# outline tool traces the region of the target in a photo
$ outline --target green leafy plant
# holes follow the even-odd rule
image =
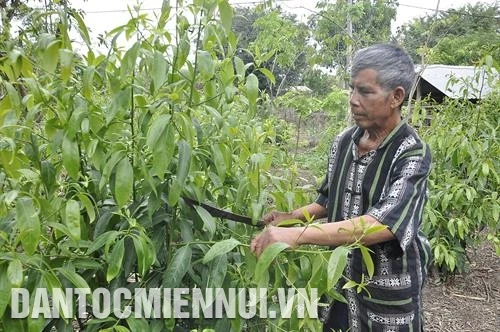
[[[429,202],[426,207],[424,230],[430,238],[435,264],[446,272],[465,271],[467,264],[465,247],[473,247],[481,231],[487,230],[487,237],[495,247],[498,254],[500,254],[498,227],[500,208],[498,201],[499,174],[498,167],[499,146],[496,139],[499,126],[498,118],[495,114],[499,98],[498,92],[494,92],[476,104],[463,100],[447,100],[441,105],[436,105],[429,126],[422,125],[420,131],[424,139],[431,147],[433,154],[433,167],[429,181]],[[426,111],[422,105],[415,120],[423,123]]]
[[[279,287],[318,289],[320,295],[331,290],[341,274],[345,249],[338,249],[328,269],[331,252],[323,250],[284,252],[282,244],[270,247],[258,262],[248,247],[254,228],[214,218],[201,205],[193,209],[183,201],[185,195],[251,216],[256,223],[272,198],[278,207],[302,204],[308,193],[291,186],[288,173],[273,175],[273,161],[280,160],[281,150],[268,145],[276,140],[276,132],[258,117],[265,105],[255,74],[245,72],[248,65],[236,56],[237,40],[231,30],[233,11],[226,0],[214,1],[196,1],[186,6],[179,0],[174,8],[166,0],[156,22],[151,21],[136,8],[130,10],[131,20],[110,32],[109,49],[105,55],[95,52],[82,16],[68,8],[47,12],[56,29],[24,40],[26,47],[11,46],[0,58],[0,282],[0,329],[7,331],[55,329],[64,331],[76,328],[91,331],[132,331],[185,329],[258,330],[267,325],[270,329],[317,330],[320,323],[314,318],[299,319],[294,313],[290,319],[226,319],[179,318],[151,319],[119,316],[99,317],[90,314],[83,318],[75,315],[83,303],[82,297],[73,303],[73,315],[68,317],[12,319],[11,289],[21,287],[31,292],[44,287],[52,293],[61,288],[103,289],[210,288],[265,287],[270,289],[267,299],[272,300]],[[74,28],[80,32],[84,49],[75,50],[68,31]],[[110,312],[124,311],[132,302],[122,301],[121,308],[110,303]],[[117,42],[123,35],[128,45],[122,48]],[[176,24],[174,33],[167,26],[170,21]],[[297,304],[300,296],[297,292],[292,299]],[[326,282],[330,269],[334,277]],[[81,310],[91,313],[88,305]]]

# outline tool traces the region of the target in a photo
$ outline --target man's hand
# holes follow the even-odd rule
[[[277,242],[281,242],[289,244],[291,248],[297,247],[299,244],[298,240],[304,228],[300,227],[284,228],[272,226],[268,226],[264,231],[256,236],[251,242],[250,248],[253,253],[258,257],[260,256],[267,246]],[[290,218],[285,218],[284,220]]]
[[[263,219],[264,224],[269,225],[276,225],[280,222],[284,220],[294,219],[294,216],[290,213],[277,211],[273,211],[263,216],[262,221]]]

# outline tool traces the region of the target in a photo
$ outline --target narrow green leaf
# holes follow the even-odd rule
[[[49,289],[52,293],[53,289],[62,288],[60,280],[56,276],[53,271],[47,271],[41,270],[43,280],[48,289]]]
[[[28,197],[22,197],[17,200],[16,205],[16,216],[17,226],[19,230],[19,234],[22,245],[27,254],[31,255],[35,252],[40,238],[41,230],[39,218],[38,213],[35,209],[34,204],[32,199]]]
[[[266,68],[262,67],[263,68],[258,68],[259,71],[264,74],[267,78],[272,84],[276,84],[276,80],[275,77],[271,71]]]
[[[113,242],[120,233],[118,231],[112,230],[99,235],[92,243],[88,248],[86,254],[87,255],[89,255],[94,252],[98,250],[104,246],[106,244]]]
[[[216,124],[219,128],[220,129],[224,124],[224,120],[219,111],[212,107],[207,105],[204,105],[207,112],[210,116],[211,117],[211,121]]]
[[[182,184],[184,183],[189,171],[191,160],[191,148],[189,144],[184,140],[180,139],[178,143],[179,153],[179,161],[177,169],[177,180]]]
[[[210,236],[210,240],[214,235],[216,230],[216,224],[215,220],[210,213],[200,206],[195,206],[195,209],[198,214],[202,220],[204,224],[206,231],[209,231],[208,232]]]
[[[55,270],[62,274],[65,278],[69,280],[76,288],[85,288],[90,289],[90,287],[84,278],[71,269],[66,267],[62,267],[60,268],[56,268]]]
[[[11,296],[11,292],[12,286],[7,275],[7,271],[8,267],[6,262],[2,262],[1,264],[0,262],[0,317],[3,317],[5,309],[10,302]]]
[[[119,207],[123,207],[130,199],[132,195],[133,189],[134,174],[133,169],[128,157],[124,157],[118,164],[116,169],[115,186],[115,196],[117,203]]]
[[[91,223],[95,220],[96,216],[94,206],[92,202],[86,194],[82,193],[78,193],[77,196],[85,208],[88,216],[89,218],[89,223]]]
[[[14,87],[13,85],[8,82],[3,81],[2,83],[4,88],[7,90],[7,93],[10,98],[10,100],[14,109],[19,111],[21,107],[21,100],[18,92]]]
[[[93,81],[95,73],[95,67],[91,66],[89,66],[84,69],[82,77],[82,93],[86,99],[90,100],[92,97],[93,92],[94,88],[93,85]]]
[[[153,62],[152,66],[151,75],[152,80],[155,93],[160,88],[161,88],[168,78],[167,73],[168,69],[168,65],[167,61],[162,53],[158,51],[155,51],[153,57]]]
[[[61,77],[62,81],[67,82],[70,77],[72,72],[73,64],[74,53],[70,50],[66,49],[60,49],[59,52],[60,61]]]
[[[332,289],[337,283],[341,277],[347,263],[347,256],[349,252],[349,249],[343,246],[339,246],[332,251],[328,264],[327,277],[328,275],[327,284],[327,290]]]
[[[242,243],[236,239],[232,238],[215,243],[208,251],[207,251],[204,257],[202,262],[205,264],[210,261],[216,257],[227,253],[231,251],[236,247]]]
[[[169,144],[174,144],[172,143],[162,142],[154,147],[152,158],[153,157],[152,163],[151,172],[146,169],[143,170],[152,176],[158,176],[162,180],[163,180],[171,160],[171,156],[168,156],[166,150],[167,150],[166,145]]]
[[[111,173],[119,161],[123,158],[124,158],[124,152],[122,151],[116,151],[109,157],[106,163],[103,168],[102,173],[102,175],[99,184],[99,189],[103,191],[104,188],[108,183],[109,178],[111,174]]]
[[[197,57],[198,61],[198,67],[200,72],[201,78],[204,81],[209,81],[215,74],[215,62],[212,58],[212,57],[210,53],[206,51],[200,50]]]
[[[113,331],[120,332],[130,332],[130,331],[127,327],[119,325],[115,325],[113,328]]]
[[[77,26],[80,33],[80,35],[85,43],[89,46],[91,45],[89,32],[87,27],[83,19],[79,13],[77,11],[73,10],[72,12],[71,10],[71,16],[73,16],[77,22]]]
[[[251,107],[254,108],[256,107],[256,104],[259,92],[258,83],[258,78],[253,74],[251,74],[247,76],[247,77],[245,85],[246,93],[247,98]]]
[[[23,267],[21,262],[17,259],[13,259],[9,264],[7,270],[7,275],[8,279],[12,285],[12,286],[16,287],[20,287],[22,283],[23,279]]]
[[[192,249],[187,245],[178,249],[175,253],[168,267],[163,276],[163,287],[168,288],[174,288],[179,286],[184,276],[187,272],[191,264],[192,254]]]
[[[286,219],[288,220],[283,220],[279,222],[276,226],[279,227],[286,227],[296,225],[300,225],[305,223],[302,220],[298,219]]]
[[[228,260],[226,254],[224,254],[219,256],[210,262],[209,267],[210,271],[208,277],[207,284],[206,282],[206,287],[211,288],[219,288],[223,286],[223,283],[227,273]]]
[[[109,282],[115,278],[118,275],[122,268],[122,264],[125,250],[124,247],[124,239],[122,238],[116,242],[109,256],[107,261],[108,263],[108,267],[106,275],[106,280]]]
[[[225,59],[221,62],[220,67],[220,72],[222,83],[225,89],[228,86],[233,86],[234,76],[234,70],[232,62],[230,59]]]
[[[20,192],[16,190],[12,190],[7,192],[6,192],[3,197],[3,204],[4,202],[7,206],[13,203],[17,197],[19,193]]]
[[[126,320],[131,332],[136,332],[153,331],[145,318],[137,318],[132,315],[126,319]],[[154,317],[157,318],[161,318],[159,317]]]
[[[189,54],[190,50],[190,41],[188,37],[188,34],[184,34],[184,35],[179,41],[176,50],[176,58],[175,67],[176,69],[180,69],[185,63]]]
[[[270,245],[266,248],[259,258],[256,265],[254,275],[254,281],[258,286],[263,276],[268,274],[268,269],[271,263],[277,256],[281,252],[290,246],[286,243],[278,242]]]
[[[226,34],[230,34],[230,33],[232,29],[233,13],[233,9],[232,8],[227,0],[222,0],[218,2],[218,3],[220,15],[221,23],[224,28],[226,32]]]
[[[488,176],[489,172],[489,165],[485,162],[483,163],[482,164],[482,172],[484,176]]]
[[[52,192],[56,183],[56,172],[54,167],[52,163],[48,160],[43,160],[41,163],[41,179],[46,188],[49,193],[53,193]]]
[[[56,40],[52,42],[45,48],[43,54],[38,58],[41,60],[40,63],[44,70],[48,72],[49,74],[53,74],[55,71],[57,67],[58,61],[59,59],[58,54],[60,46],[60,40]]]
[[[76,140],[69,138],[68,135],[64,135],[62,142],[62,152],[63,164],[65,168],[68,173],[73,179],[77,179],[80,167],[80,158],[78,145]]]
[[[193,124],[193,120],[188,116],[186,112],[176,112],[174,115],[174,121],[176,128],[180,135],[182,137],[187,141],[190,146],[192,146],[194,141],[195,131]]]
[[[369,234],[375,233],[381,231],[388,228],[387,227],[386,225],[373,225],[375,226],[371,226],[363,231],[365,236]]]
[[[101,262],[96,259],[79,258],[79,259],[74,261],[73,263],[76,269],[95,270],[102,270],[103,268],[102,262]]]
[[[357,286],[359,285],[355,282],[356,281],[350,280],[341,288],[345,289],[349,289]]]
[[[23,55],[22,54],[22,59],[21,72],[24,77],[27,78],[33,77],[34,75],[32,63],[32,59],[31,61],[27,56]]]
[[[68,200],[66,204],[65,211],[65,223],[67,226],[70,233],[71,238],[75,241],[80,240],[81,236],[80,212],[80,207],[78,202],[74,200]]]
[[[131,92],[132,86],[125,86],[111,95],[111,100],[104,114],[105,116],[105,121],[106,125],[110,125],[114,121],[120,116],[123,116],[128,110],[130,106],[131,98]]]
[[[165,37],[169,40],[170,40],[170,36],[164,29],[164,28],[168,21],[170,17],[170,13],[171,9],[170,0],[163,0],[162,3],[161,14],[158,20],[157,31],[164,31],[163,33],[167,35]]]
[[[151,243],[149,239],[143,235],[135,236],[134,235],[133,240],[134,246],[138,262],[138,269],[140,274],[143,275],[148,271],[150,267],[153,263],[155,259],[154,247]]]
[[[184,188],[184,184],[179,182],[178,179],[175,179],[169,188],[168,197],[167,201],[170,206],[175,206],[177,203],[179,199],[181,193]]]
[[[140,43],[136,41],[131,48],[127,50],[121,62],[120,73],[122,79],[125,79],[126,77],[134,75],[137,57],[139,48],[140,48]]]
[[[145,249],[142,241],[140,241],[140,238],[136,236],[133,236],[132,240],[133,240],[135,252],[137,257],[137,263],[138,271],[140,275],[144,275],[145,269],[146,271],[145,264],[145,252],[144,254]]]
[[[214,164],[217,170],[217,173],[223,182],[226,176],[227,168],[227,167],[225,159],[223,153],[224,155],[224,145],[221,143],[217,144],[212,145],[212,155]]]
[[[370,278],[373,276],[374,272],[374,265],[373,260],[369,252],[369,249],[363,246],[360,247],[360,248],[362,255],[363,261],[367,269],[368,274]]]
[[[152,148],[155,148],[159,144],[163,145],[164,144],[170,144],[173,142],[167,142],[165,138],[166,137],[162,137],[170,121],[171,117],[169,114],[163,114],[151,120],[153,121],[148,131],[147,136],[146,144]]]
[[[235,56],[234,59],[234,64],[237,76],[238,76],[239,81],[241,81],[244,79],[246,70],[244,62],[239,57]]]
[[[30,314],[26,319],[19,319],[11,318],[11,315],[4,315],[6,316],[2,318],[2,323],[3,331],[27,332],[31,332],[29,329],[27,321],[31,318]],[[41,332],[41,329],[37,330]]]
[[[174,125],[171,123],[169,123],[166,128],[162,138],[159,143],[156,144],[153,150],[153,174],[163,179],[166,172],[173,157],[175,149],[175,140],[176,142]]]

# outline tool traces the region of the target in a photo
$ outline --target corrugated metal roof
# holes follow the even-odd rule
[[[495,83],[498,79],[498,73],[493,67],[493,79],[491,83],[488,79],[490,75],[482,68],[470,66],[460,66],[438,65],[428,65],[424,66],[421,72],[422,66],[416,65],[416,72],[419,73],[420,77],[445,94],[447,97],[455,99],[466,97],[468,99],[480,99],[491,92]]]

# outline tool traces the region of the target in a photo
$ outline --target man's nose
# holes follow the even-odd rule
[[[350,92],[349,102],[351,106],[358,106],[359,104],[359,102],[357,94],[354,90]]]

